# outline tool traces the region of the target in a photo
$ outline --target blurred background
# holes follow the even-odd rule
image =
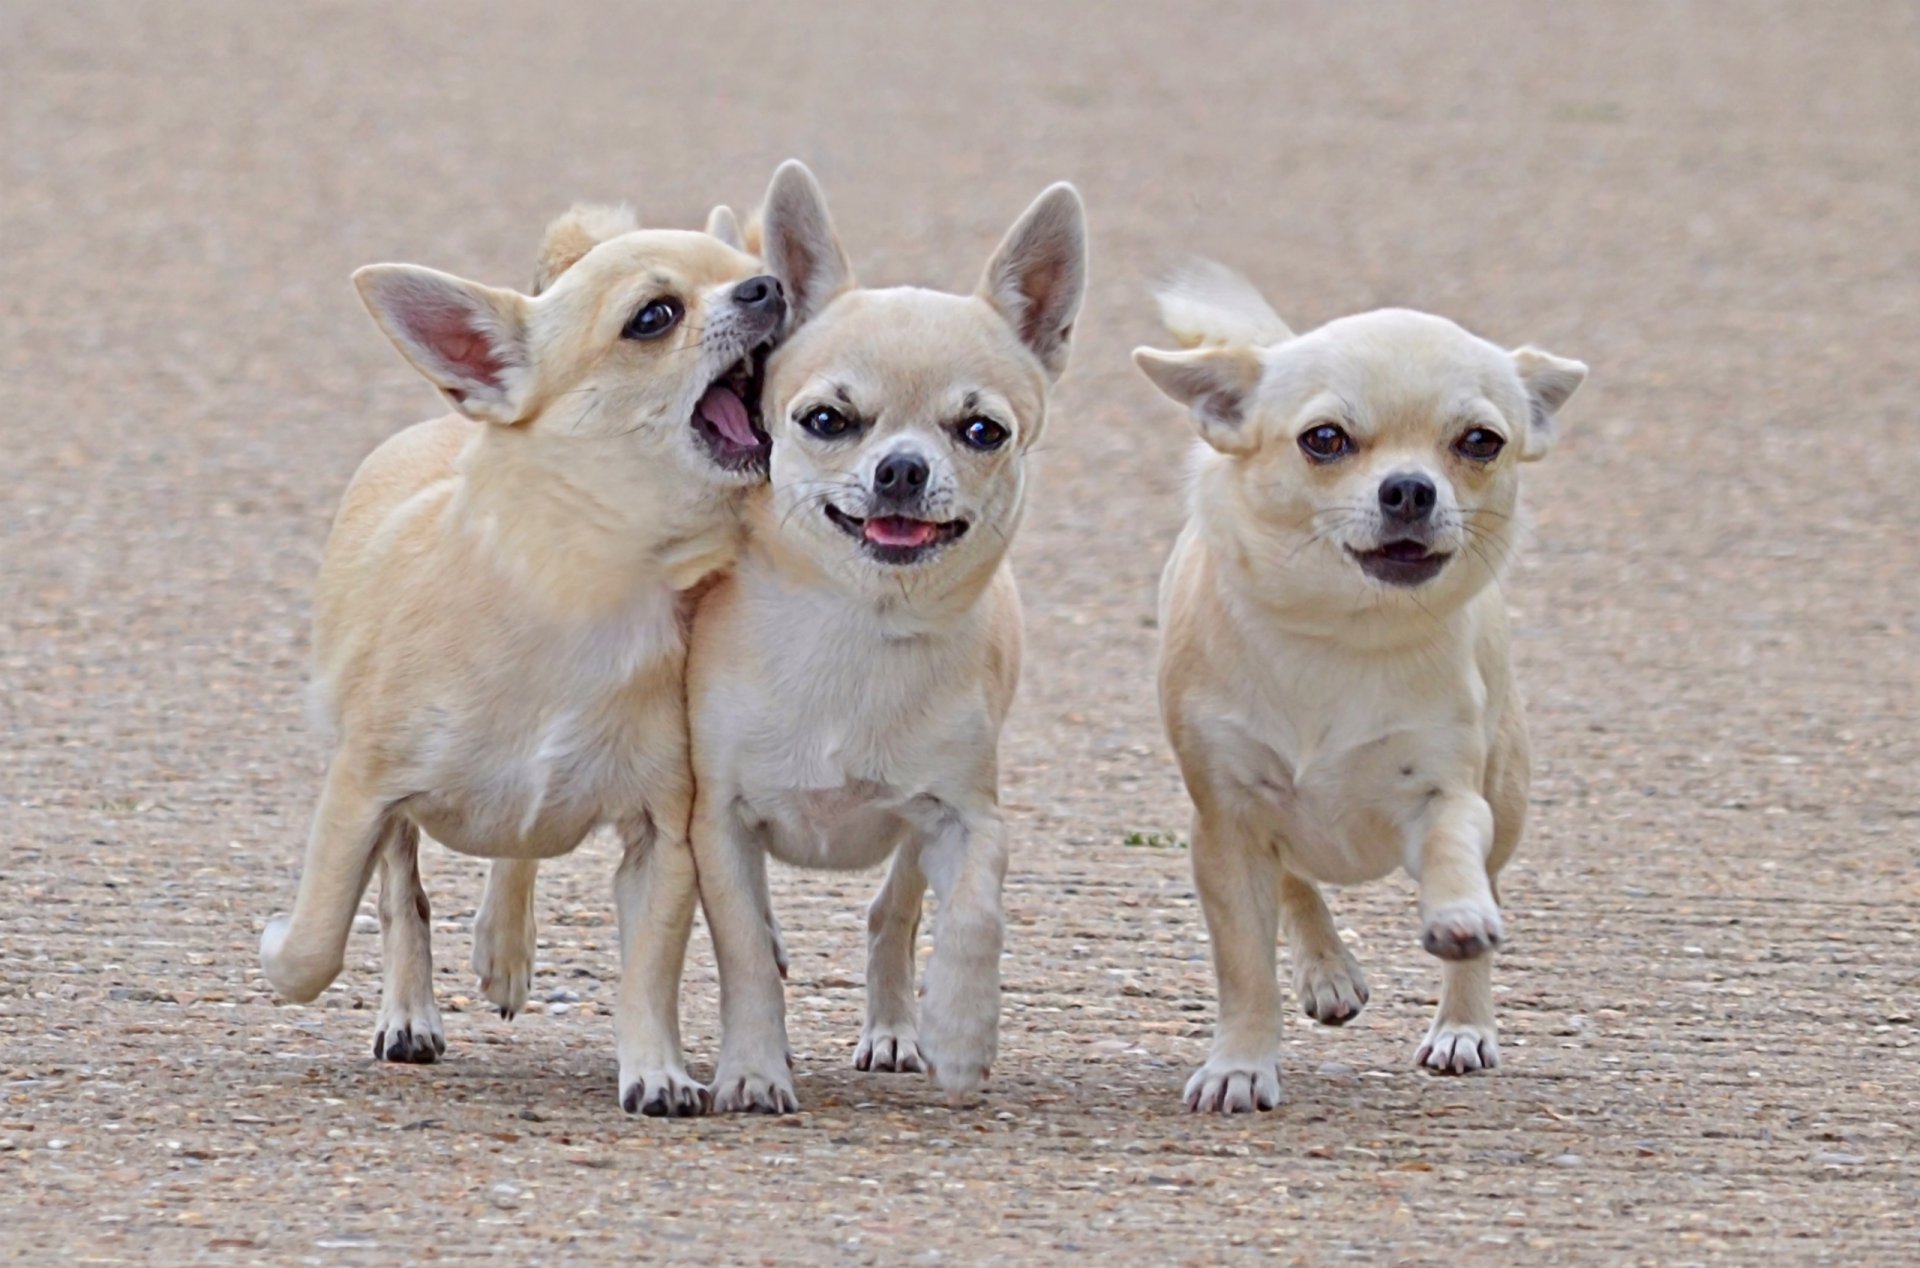
[[[1244,1247],[1420,1260],[1435,1245],[1554,1249],[1571,1258],[1874,1256],[1911,1245],[1920,1078],[1913,1063],[1920,607],[1914,354],[1920,336],[1920,12],[1908,3],[1094,4],[0,5],[0,1062],[7,1076],[0,1167],[24,1199],[3,1238],[31,1259],[78,1246],[111,1258],[550,1250],[712,1257],[716,1228],[805,1258],[1227,1256]],[[544,874],[541,1012],[508,1025],[475,1010],[464,960],[480,869],[440,851],[427,859],[451,1060],[427,1071],[368,1064],[377,940],[356,936],[340,983],[310,1008],[276,1007],[254,964],[260,922],[287,904],[326,750],[301,717],[310,588],[332,509],[358,461],[380,440],[441,407],[367,320],[346,279],[358,264],[396,259],[525,287],[542,225],[575,199],[632,201],[648,225],[697,226],[715,201],[748,208],[786,156],[818,173],[861,280],[970,288],[1000,232],[1047,182],[1078,183],[1092,217],[1094,281],[1017,550],[1030,650],[1003,766],[1016,839],[1003,1066],[987,1112],[952,1117],[918,1084],[854,1076],[866,877],[780,876],[804,1114],[781,1124],[623,1122],[612,1099],[610,849],[598,842]],[[1257,1122],[1189,1122],[1176,1093],[1209,1034],[1213,987],[1183,851],[1187,809],[1152,702],[1153,584],[1179,522],[1187,423],[1131,369],[1127,350],[1157,337],[1147,285],[1193,252],[1245,271],[1296,328],[1385,303],[1435,310],[1501,343],[1532,342],[1592,365],[1552,459],[1526,475],[1535,539],[1508,582],[1538,755],[1531,837],[1505,887],[1516,942],[1499,969],[1507,1070],[1463,1084],[1411,1072],[1434,981],[1401,883],[1335,898],[1373,980],[1374,1004],[1347,1032],[1298,1031],[1287,1107]],[[686,998],[696,1068],[714,1051],[711,953],[698,934]]]

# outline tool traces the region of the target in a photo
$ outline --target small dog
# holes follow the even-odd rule
[[[893,863],[869,913],[868,1010],[854,1062],[862,1070],[930,1071],[952,1100],[967,1100],[981,1085],[996,1054],[1006,837],[998,802],[998,737],[1017,682],[1021,642],[1019,599],[1005,556],[1022,514],[1026,455],[1043,431],[1049,387],[1063,370],[1087,272],[1084,210],[1071,185],[1048,188],[1009,231],[971,297],[911,288],[860,290],[806,171],[791,165],[775,176],[763,225],[768,259],[781,258],[799,328],[771,359],[765,397],[773,450],[771,486],[751,495],[748,542],[737,568],[702,598],[695,618],[688,684],[697,793],[692,841],[721,977],[723,1040],[712,1091],[716,1111],[797,1109],[785,1027],[780,940],[767,887],[766,854],[803,867],[850,869]],[[928,881],[940,900],[922,1031],[916,1027],[913,954]]]
[[[616,827],[624,849],[615,884],[624,968],[616,1019],[622,1105],[653,1114],[701,1112],[707,1092],[686,1072],[678,1034],[677,983],[697,890],[686,830],[692,797],[683,700],[688,593],[734,560],[745,491],[765,479],[769,442],[755,418],[762,368],[787,316],[782,286],[739,244],[731,213],[716,212],[711,233],[639,230],[624,211],[582,208],[554,223],[542,248],[536,297],[498,290],[413,265],[371,265],[353,275],[361,297],[396,349],[448,398],[457,413],[404,430],[368,457],[347,491],[328,544],[315,599],[316,702],[338,733],[292,913],[269,921],[260,944],[265,975],[290,1000],[311,1000],[338,974],[355,908],[376,866],[382,871],[383,989],[374,1050],[384,1060],[433,1062],[446,1042],[432,987],[428,904],[415,861],[421,831],[461,852],[498,860],[475,926],[474,964],[487,995],[509,1016],[525,1003],[535,953],[532,888],[537,860],[570,852],[599,823]]]
[[[1433,1071],[1464,1073],[1498,1065],[1489,954],[1503,938],[1495,878],[1521,838],[1529,778],[1528,739],[1509,663],[1509,628],[1498,581],[1515,546],[1519,464],[1543,458],[1555,441],[1555,414],[1585,378],[1586,366],[1527,347],[1509,352],[1435,316],[1395,309],[1348,317],[1296,337],[1249,284],[1218,266],[1201,266],[1160,294],[1163,318],[1187,351],[1135,350],[1136,363],[1164,394],[1190,408],[1201,439],[1188,521],[1162,577],[1159,685],[1165,723],[1196,810],[1190,850],[1218,977],[1221,1017],[1210,1057],[1185,1086],[1189,1109],[1233,1112],[1277,1104],[1283,1016],[1275,969],[1276,925],[1292,947],[1294,986],[1307,1015],[1332,1026],[1353,1019],[1369,992],[1316,886],[1375,880],[1401,865],[1417,881],[1425,949],[1443,960],[1439,1011],[1415,1060]]]

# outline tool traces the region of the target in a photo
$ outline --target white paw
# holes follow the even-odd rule
[[[1343,947],[1335,953],[1312,957],[1296,954],[1294,960],[1294,988],[1304,1013],[1319,1023],[1331,1026],[1343,1025],[1358,1015],[1370,998],[1369,990],[1357,960]]]
[[[620,1077],[620,1103],[627,1113],[655,1117],[693,1117],[706,1114],[713,1107],[713,1098],[707,1089],[692,1078],[685,1069],[677,1065],[654,1068],[622,1069]]]
[[[291,917],[282,915],[271,918],[263,930],[260,946],[260,956],[263,973],[276,991],[292,1003],[306,1003],[318,996],[337,976],[343,964],[344,948],[338,948],[331,957],[302,955],[288,945]]]
[[[968,1105],[976,1100],[990,1075],[997,1044],[997,1018],[989,1018],[966,1027],[940,1027],[930,1005],[926,1015],[927,1027],[921,1043],[921,1056],[927,1071],[945,1095],[949,1104],[956,1107]]]
[[[397,1063],[430,1064],[437,1061],[447,1047],[440,1011],[429,996],[425,1001],[384,1000],[377,1019],[373,1050],[376,1059]]]
[[[1416,1054],[1416,1064],[1438,1073],[1463,1074],[1497,1068],[1500,1062],[1496,1026],[1447,1023],[1436,1020]]]
[[[475,925],[471,966],[479,981],[479,990],[509,1020],[524,1008],[530,993],[535,954],[535,930],[531,920],[493,919],[483,910]]]
[[[883,1024],[870,1022],[863,1031],[854,1056],[854,1065],[858,1070],[878,1072],[926,1072],[927,1066],[920,1052],[916,1029],[912,1023]]]
[[[717,1113],[747,1113],[787,1114],[797,1112],[798,1103],[786,1060],[756,1063],[731,1061],[723,1055],[712,1086],[712,1109]]]
[[[1447,904],[1432,911],[1425,918],[1422,938],[1424,949],[1437,957],[1449,960],[1465,960],[1475,958],[1497,947],[1505,937],[1500,914],[1491,902],[1476,899]]]
[[[1214,1056],[1190,1077],[1185,1090],[1186,1105],[1191,1112],[1241,1113],[1275,1108],[1281,1101],[1280,1071],[1276,1055],[1254,1060],[1239,1060]]]

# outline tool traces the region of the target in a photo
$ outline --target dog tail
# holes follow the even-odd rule
[[[1211,260],[1195,259],[1178,271],[1154,291],[1163,323],[1182,348],[1234,346],[1267,346],[1290,339],[1293,333],[1250,282],[1225,266]]]
[[[550,223],[545,232],[539,252],[532,294],[539,295],[563,273],[599,243],[638,229],[640,225],[633,209],[626,204],[612,205],[577,204]]]

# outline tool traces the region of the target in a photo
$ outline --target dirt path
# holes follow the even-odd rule
[[[1914,348],[1920,345],[1920,23],[1908,4],[1685,4],[1116,7],[1074,0],[928,15],[919,5],[773,6],[721,20],[690,4],[652,21],[577,8],[10,6],[0,9],[0,454],[0,1248],[23,1262],[383,1263],[501,1251],[504,1262],[1044,1262],[1287,1261],[1909,1262],[1920,1239],[1920,934],[1920,608]],[[469,859],[429,857],[451,1059],[431,1069],[370,1062],[376,938],[356,935],[341,981],[310,1008],[277,1006],[255,967],[260,922],[287,903],[323,753],[300,713],[309,590],[329,514],[356,461],[433,402],[362,315],[344,279],[355,264],[396,257],[523,284],[539,225],[573,197],[630,197],[654,223],[695,223],[713,199],[748,203],[789,153],[819,172],[864,277],[969,285],[999,229],[1050,179],[1080,182],[1096,229],[1096,281],[1020,553],[1031,647],[1005,763],[1017,836],[1003,1055],[984,1111],[950,1113],[923,1083],[854,1073],[866,877],[780,876],[803,1114],[778,1121],[633,1122],[615,1111],[609,1018],[615,961],[604,842],[546,874],[538,1009],[509,1025],[473,1007],[464,961],[480,871]],[[1192,249],[1244,267],[1298,325],[1389,301],[1440,310],[1502,341],[1531,340],[1594,365],[1554,459],[1529,473],[1536,540],[1509,584],[1540,761],[1531,838],[1507,886],[1514,943],[1498,971],[1507,1067],[1489,1079],[1434,1080],[1410,1068],[1436,981],[1403,883],[1335,896],[1375,985],[1371,1010],[1346,1032],[1293,1031],[1285,1106],[1259,1119],[1190,1119],[1177,1090],[1204,1050],[1213,992],[1184,854],[1126,837],[1185,831],[1185,805],[1150,699],[1152,582],[1176,526],[1185,426],[1130,369],[1126,349],[1154,335],[1144,279]],[[687,992],[691,1052],[715,1051],[712,956],[700,933]]]

